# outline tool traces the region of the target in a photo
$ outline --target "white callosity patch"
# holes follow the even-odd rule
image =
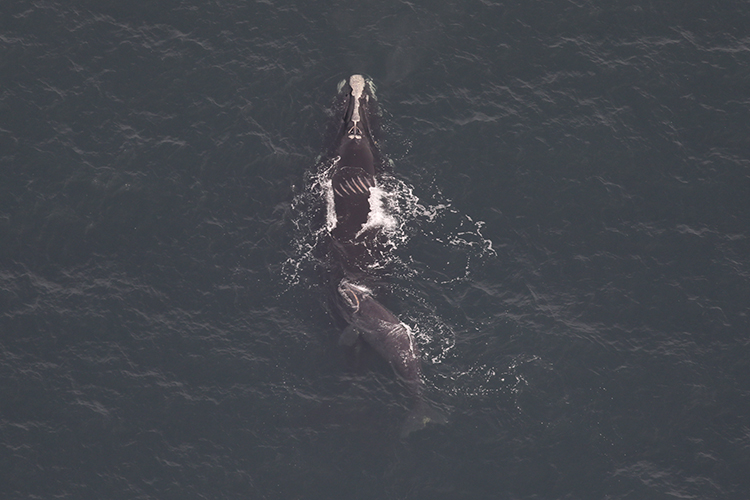
[[[363,120],[359,113],[359,102],[365,90],[365,79],[360,75],[353,75],[349,80],[349,85],[352,89],[352,96],[354,99],[354,109],[352,112],[352,121],[354,123],[349,131],[349,138],[352,139],[362,137],[362,133],[358,123]]]
[[[352,90],[352,95],[354,103],[354,107],[351,120],[352,120],[353,124],[348,133],[351,139],[363,137],[359,124],[361,120],[360,109],[360,100],[363,95],[366,83],[365,78],[361,75],[352,75],[350,78],[349,83]]]
[[[338,286],[339,295],[340,294],[351,308],[353,312],[358,312],[360,305],[360,297],[363,299],[371,297],[372,291],[366,287],[359,284],[354,283],[344,279]]]

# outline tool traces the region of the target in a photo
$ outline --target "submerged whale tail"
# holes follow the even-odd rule
[[[432,406],[426,401],[420,398],[409,413],[401,428],[400,436],[402,439],[408,437],[412,432],[420,430],[424,428],[429,424],[437,424],[442,425],[447,423],[448,419],[446,415]]]

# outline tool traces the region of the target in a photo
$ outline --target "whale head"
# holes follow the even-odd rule
[[[349,310],[348,313],[357,313],[365,300],[371,297],[371,291],[367,288],[344,279],[340,283],[338,287],[338,291],[344,303]]]

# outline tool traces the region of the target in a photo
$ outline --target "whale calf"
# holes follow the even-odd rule
[[[345,279],[340,282],[338,291],[345,305],[344,313],[349,324],[342,334],[340,340],[341,344],[351,346],[356,342],[359,336],[385,359],[389,362],[395,372],[406,385],[414,401],[413,407],[401,429],[401,436],[405,437],[413,431],[421,429],[429,423],[447,423],[446,417],[426,403],[423,394],[423,384],[419,352],[412,330],[372,296],[370,290],[361,285],[350,283]]]

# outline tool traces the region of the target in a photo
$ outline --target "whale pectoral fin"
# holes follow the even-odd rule
[[[350,347],[354,346],[357,341],[359,337],[359,333],[355,329],[353,325],[349,325],[343,330],[341,335],[339,339],[339,345],[344,346]]]

